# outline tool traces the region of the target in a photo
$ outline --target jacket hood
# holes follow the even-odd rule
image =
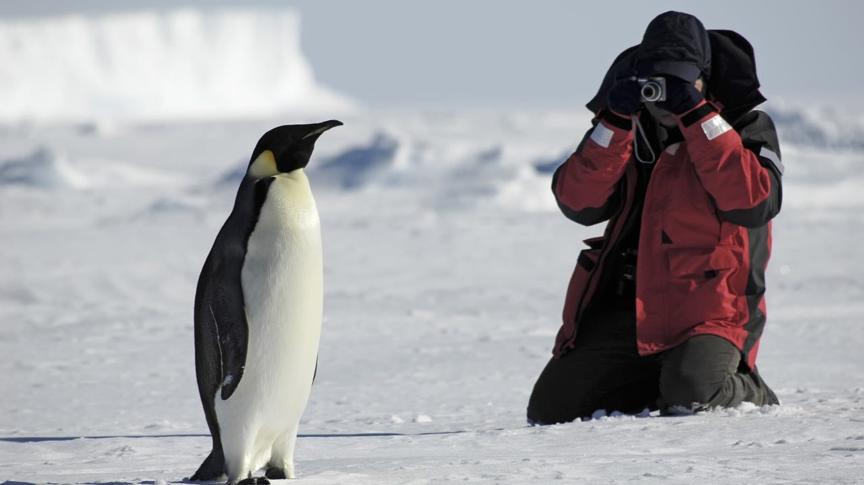
[[[636,70],[639,77],[645,77],[653,75],[669,75],[678,77],[692,83],[700,76],[706,79],[711,78],[711,49],[709,36],[700,20],[693,15],[672,11],[656,16],[647,26],[638,50]]]
[[[751,44],[742,35],[730,30],[707,30],[710,47],[710,54],[707,98],[719,106],[722,114],[729,122],[733,122],[766,100],[759,90],[760,85],[756,72],[754,52]],[[606,108],[608,92],[617,80],[636,75],[640,62],[640,48],[641,44],[626,49],[616,57],[606,74],[596,95],[585,106],[596,115]]]

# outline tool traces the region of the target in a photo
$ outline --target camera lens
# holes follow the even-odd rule
[[[644,84],[641,89],[641,96],[645,102],[654,102],[658,101],[661,97],[662,91],[661,87],[656,82],[650,81]]]

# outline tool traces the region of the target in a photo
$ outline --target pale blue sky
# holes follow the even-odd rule
[[[494,106],[579,108],[592,96],[612,58],[623,49],[638,42],[647,23],[658,13],[672,9],[696,14],[708,28],[734,29],[749,39],[754,46],[765,96],[790,102],[818,102],[864,109],[864,60],[858,51],[864,46],[864,1],[778,1],[733,0],[694,2],[605,1],[583,2],[559,0],[512,1],[472,0],[401,1],[397,0],[301,0],[289,1],[260,0],[235,4],[293,5],[302,13],[302,45],[321,82],[371,105],[446,106]],[[232,2],[195,0],[173,1],[44,0],[39,2],[0,2],[0,17],[59,13],[162,8],[178,5],[224,5]]]

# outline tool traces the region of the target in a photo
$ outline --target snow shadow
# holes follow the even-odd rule
[[[0,442],[22,443],[59,442],[86,439],[92,440],[109,439],[147,439],[170,438],[210,438],[210,434],[187,433],[189,434],[162,434],[140,435],[105,435],[83,436],[43,436],[0,437]],[[413,433],[383,432],[345,433],[302,433],[297,435],[299,439],[348,438],[391,437],[407,436],[407,437],[449,435],[469,433],[469,430],[454,430],[452,431],[436,431]]]

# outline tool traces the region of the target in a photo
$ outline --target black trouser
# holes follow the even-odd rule
[[[632,310],[605,305],[600,309],[587,313],[580,328],[576,347],[559,358],[550,360],[538,378],[529,401],[527,416],[531,424],[554,424],[591,416],[597,410],[637,413],[647,408],[664,412],[692,411],[714,407],[731,407],[746,401],[761,405],[778,403],[777,399],[755,370],[749,371],[740,367],[741,351],[724,339],[711,335],[694,336],[677,347],[656,355],[639,356],[636,349],[635,316]]]

